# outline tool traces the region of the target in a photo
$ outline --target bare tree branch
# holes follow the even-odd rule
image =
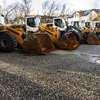
[[[22,0],[24,8],[23,7],[23,11],[25,15],[25,18],[30,12],[32,0]]]
[[[61,7],[61,9],[60,16],[64,16],[66,12],[65,13],[66,8],[66,4],[63,4]]]
[[[4,7],[3,5],[1,9],[2,9],[2,12],[5,16],[5,23],[7,23],[7,20],[6,20],[8,16],[13,10],[17,8],[18,4],[19,3],[17,3],[6,5],[6,0],[4,0],[3,3]]]
[[[54,0],[52,3],[49,1],[45,1],[42,5],[42,13],[47,16],[51,16],[55,15],[56,11],[58,11],[60,7],[60,4],[56,4]]]
[[[13,4],[13,5],[14,6],[10,5],[6,8],[9,9],[5,11],[7,11],[5,15],[6,19],[8,15],[11,11],[12,11],[17,8],[17,4]]]
[[[42,5],[42,13],[45,15],[47,15],[48,7],[50,2],[49,1],[45,1]]]

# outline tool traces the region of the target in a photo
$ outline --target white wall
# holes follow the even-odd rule
[[[82,25],[86,24],[84,23],[91,20],[89,20],[90,15],[89,14],[85,16],[79,17],[79,13],[77,11],[72,18],[68,18],[68,20],[70,23],[76,21],[81,21]],[[93,16],[92,20],[96,18],[97,16],[96,12],[94,11],[90,12],[92,13],[92,18]]]
[[[96,18],[97,16],[96,12],[94,11],[91,12],[92,20]],[[91,21],[89,19],[90,15],[89,13],[86,18],[86,21]]]

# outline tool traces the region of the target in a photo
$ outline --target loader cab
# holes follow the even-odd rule
[[[67,28],[65,20],[62,18],[54,18],[53,21],[53,27],[57,27],[59,31],[59,36],[58,37],[62,36],[66,31]]]
[[[1,14],[0,17],[0,26],[3,25],[5,25],[5,22],[4,15]]]
[[[82,25],[80,21],[75,21],[72,23],[72,27],[73,26],[77,28],[82,29]]]
[[[99,22],[95,22],[94,26],[94,30],[99,38],[100,41],[100,22],[98,21]]]
[[[100,42],[100,22],[98,21],[94,23],[94,31],[98,37]]]
[[[91,30],[93,29],[92,23],[90,22],[85,22],[85,27]]]
[[[100,22],[96,22],[95,25],[96,28],[100,29]]]
[[[38,31],[40,24],[41,26],[40,19],[39,17],[27,17],[26,20],[26,33],[27,31],[30,32],[34,32]]]
[[[64,19],[62,18],[54,18],[53,21],[53,26],[58,28],[60,31],[64,31],[67,27]]]

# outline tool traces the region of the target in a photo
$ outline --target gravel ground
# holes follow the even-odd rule
[[[89,61],[83,57],[79,56],[78,53],[79,52],[91,54],[99,54],[99,50],[100,48],[99,46],[87,45],[82,45],[76,50],[56,50],[46,55],[40,55],[26,54],[19,50],[14,52],[8,53],[1,53],[0,51],[0,100],[100,100],[100,65],[96,63],[93,63]]]

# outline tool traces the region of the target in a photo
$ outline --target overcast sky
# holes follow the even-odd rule
[[[69,6],[71,11],[72,10],[74,9],[75,10],[79,10],[77,11],[81,10],[94,9],[92,8],[98,9],[99,8],[100,10],[100,0],[50,0],[51,2],[54,1],[57,3],[64,4],[66,4],[68,8]],[[41,14],[42,10],[42,6],[41,6],[43,2],[47,1],[45,0],[32,0],[32,3],[34,10],[35,15],[36,13]],[[13,3],[17,1],[17,2],[21,2],[21,0],[6,0],[8,4],[9,4]],[[2,4],[3,0],[0,0],[0,4]]]

